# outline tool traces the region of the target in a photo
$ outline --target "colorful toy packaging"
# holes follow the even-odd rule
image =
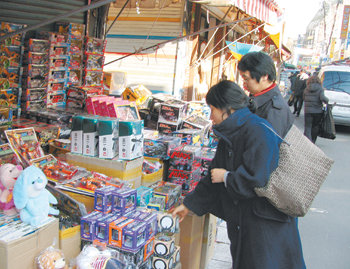
[[[95,224],[95,240],[97,240],[102,243],[104,243],[107,245],[109,241],[109,228],[110,224],[117,220],[120,216],[121,215],[115,214],[106,214],[108,215],[104,215],[97,219],[96,223]]]
[[[180,146],[170,151],[170,169],[175,169],[180,170],[191,171],[193,170],[192,166],[195,162],[199,162],[200,160],[201,152],[201,148],[197,146],[186,145],[184,146]]]
[[[162,136],[162,137],[151,139],[153,138],[145,138],[144,141],[144,156],[163,159],[168,159],[170,154],[170,151],[175,148],[181,145],[181,138],[177,137],[167,136]]]
[[[9,163],[16,165],[20,164],[21,162],[18,156],[15,152],[11,147],[10,144],[7,143],[5,144],[0,145],[0,165],[4,164]]]
[[[182,119],[186,116],[187,111],[188,103],[180,100],[173,99],[165,102],[160,105],[159,116],[159,122],[167,123],[176,125],[180,124]]]
[[[138,250],[145,244],[147,236],[147,225],[145,222],[141,222],[141,221],[136,220],[126,226],[123,230],[123,233],[122,248],[126,250],[136,251]]]
[[[181,139],[181,143],[184,144],[191,145],[195,145],[200,146],[201,144],[201,130],[197,129],[181,129],[171,133],[173,136],[178,137]]]
[[[45,156],[44,153],[37,138],[34,128],[23,128],[25,129],[6,130],[5,133],[7,139],[13,150],[17,155],[25,167],[29,165],[31,160]]]
[[[158,186],[153,189],[153,194],[159,196],[164,196],[165,198],[165,210],[169,210],[170,209],[177,204],[181,194],[181,186],[167,182],[162,182],[158,184]]]
[[[81,238],[85,240],[93,241],[95,238],[95,225],[98,219],[102,217],[104,215],[100,212],[95,211],[81,218]]]
[[[137,190],[137,206],[142,207],[146,207],[150,200],[153,194],[153,190],[154,189],[143,186],[141,186],[135,190]]]
[[[148,105],[149,98],[152,94],[152,92],[142,85],[137,85],[139,86],[129,87],[128,87],[123,91],[122,96],[124,100],[135,101],[137,107],[140,108],[146,108]]]
[[[160,134],[168,135],[172,133],[173,132],[177,131],[179,128],[179,124],[173,124],[161,122],[158,121],[157,126],[157,130],[158,130]]]
[[[77,174],[78,170],[78,168],[61,161],[59,161],[52,155],[50,154],[30,161],[30,164],[39,167],[50,180],[56,182],[64,182],[73,178],[73,176]]]
[[[208,170],[210,166],[211,162],[215,155],[216,151],[217,150],[212,148],[206,147],[202,147],[201,152],[201,175],[202,177],[207,175],[208,174]]]
[[[122,189],[117,189],[112,192],[112,212],[120,212],[123,214],[133,211],[136,209],[137,201],[137,192],[135,189],[125,188],[120,188]]]
[[[115,187],[111,186],[106,186],[95,190],[94,197],[94,209],[105,214],[110,213],[112,210],[112,194],[115,189]]]
[[[109,245],[121,248],[122,247],[123,233],[123,228],[134,221],[135,220],[131,219],[125,217],[121,217],[116,220],[109,225]]]

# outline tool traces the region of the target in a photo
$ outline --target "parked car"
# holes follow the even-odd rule
[[[342,65],[329,65],[321,68],[319,72],[319,76],[322,82],[325,89],[325,94],[329,99],[329,103],[334,104],[333,111],[332,109],[334,120],[336,125],[343,125],[350,126],[350,66]]]

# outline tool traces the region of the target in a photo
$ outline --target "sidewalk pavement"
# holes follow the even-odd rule
[[[226,222],[222,221],[223,220],[218,220],[217,233],[216,240],[214,248],[214,253],[212,258],[206,269],[231,269],[232,267],[232,260],[230,250],[230,242],[228,238],[226,226]]]

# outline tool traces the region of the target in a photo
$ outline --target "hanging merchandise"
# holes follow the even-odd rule
[[[103,75],[104,57],[104,53],[106,44],[105,40],[89,37],[87,37],[86,40],[84,54],[84,59],[85,67],[84,65],[83,85],[86,87],[97,87],[103,90]]]
[[[17,115],[21,114],[20,113],[20,103],[22,83],[22,62],[24,47],[24,34],[19,34],[8,38],[0,42],[0,101],[0,105],[8,107],[17,110]],[[14,32],[26,26],[27,25],[16,24],[4,22],[1,22],[0,31],[0,36],[3,36],[9,33]]]

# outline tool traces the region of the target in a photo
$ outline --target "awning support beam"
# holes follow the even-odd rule
[[[141,48],[134,52],[126,55],[114,60],[104,64],[104,66],[108,65],[112,63],[123,59],[149,49],[166,44],[167,43],[172,42],[186,38],[197,35],[201,33],[211,31],[216,29],[219,28],[225,27],[232,24],[236,24],[240,22],[246,21],[251,19],[254,17],[249,17],[239,20],[238,20],[224,24],[219,25],[209,28],[201,30],[198,31],[191,34],[168,40],[155,44],[146,48]]]

